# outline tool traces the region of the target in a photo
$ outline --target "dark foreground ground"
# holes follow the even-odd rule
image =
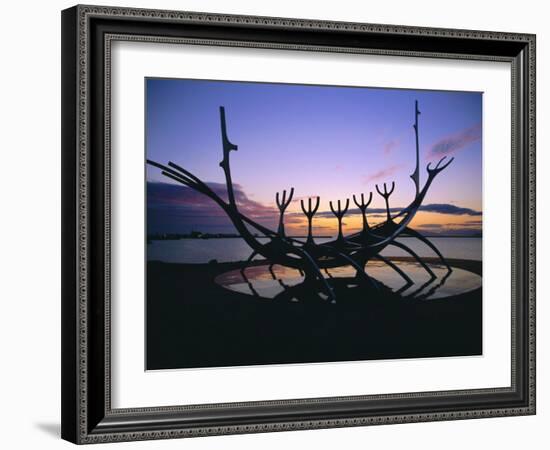
[[[480,355],[482,351],[482,312],[481,289],[445,299],[421,301],[391,297],[366,300],[364,291],[360,298],[354,294],[335,305],[309,302],[292,303],[271,301],[229,291],[217,285],[213,280],[218,274],[240,267],[234,263],[196,265],[149,262],[147,269],[147,298],[146,353],[147,369],[191,368],[265,364],[301,363],[403,358]],[[450,260],[451,265],[481,274],[481,262],[458,260]]]

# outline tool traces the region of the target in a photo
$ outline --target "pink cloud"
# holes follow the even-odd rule
[[[398,164],[386,168],[374,173],[374,174],[362,176],[362,180],[363,184],[368,184],[380,180],[386,179],[395,174],[395,173],[404,166],[402,164]]]
[[[148,206],[167,206],[184,208],[190,215],[199,213],[203,216],[215,217],[218,216],[225,216],[225,213],[216,203],[206,196],[187,187],[171,183],[150,182],[148,185]],[[271,218],[276,216],[278,212],[275,208],[250,199],[239,184],[233,183],[235,199],[242,213],[252,218],[265,217]],[[225,184],[209,182],[208,185],[221,199],[227,200],[227,193]]]
[[[394,150],[399,147],[400,143],[400,141],[398,140],[391,140],[384,144],[383,149],[383,153],[387,155],[391,154],[393,151]]]
[[[465,148],[470,144],[481,140],[481,122],[473,126],[456,133],[446,136],[442,138],[433,144],[428,152],[428,158],[435,157],[441,157],[458,151]]]

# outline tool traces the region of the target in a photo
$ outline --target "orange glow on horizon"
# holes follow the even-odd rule
[[[419,211],[411,222],[410,227],[422,232],[428,232],[440,234],[451,231],[463,230],[471,232],[481,232],[482,222],[482,216],[445,214],[432,212]],[[336,236],[338,232],[338,224],[337,219],[333,216],[325,216],[326,212],[320,216],[316,216],[313,221],[313,232],[314,236]],[[285,229],[288,235],[306,235],[308,227],[307,219],[303,215],[295,214],[285,216]],[[345,216],[343,220],[343,230],[344,234],[351,234],[362,230],[362,218],[360,214],[351,214]],[[368,215],[369,224],[373,226],[386,220],[386,213]]]

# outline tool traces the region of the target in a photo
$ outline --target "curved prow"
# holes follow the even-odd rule
[[[373,227],[374,234],[370,234],[381,239],[380,240],[368,246],[372,249],[381,247],[394,240],[405,229],[415,216],[427,193],[433,181],[438,174],[452,163],[453,157],[444,164],[445,156],[436,164],[435,168],[431,168],[431,162],[427,165],[426,169],[428,173],[428,178],[422,189],[411,204],[402,210],[398,215],[393,217],[392,221],[395,225],[392,231],[389,235],[377,235],[376,232],[378,227]],[[398,217],[402,217],[401,221],[397,224],[394,220]],[[332,243],[326,243],[326,245],[330,245]]]
[[[231,150],[238,151],[238,146],[230,142],[227,133],[227,129],[225,113],[225,108],[222,106],[220,106],[220,117],[221,129],[223,152],[223,156],[222,160],[219,164],[222,168],[225,174],[228,194],[229,203],[234,207],[236,206],[232,182],[229,161],[229,154]]]
[[[445,156],[439,160],[435,167],[432,170],[431,166],[432,162],[428,163],[426,169],[428,173],[428,178],[422,189],[411,204],[402,211],[404,211],[403,218],[399,224],[400,232],[409,224],[421,205],[432,183],[436,176],[453,162],[454,157],[450,158],[445,164],[444,162],[447,157]]]
[[[238,150],[238,146],[230,142],[227,135],[227,130],[225,112],[225,108],[222,106],[220,106],[221,131],[222,135],[222,140],[224,151],[224,160],[227,154],[228,155],[230,150]]]
[[[225,108],[220,105],[220,114],[221,132],[223,152],[223,158],[219,165],[223,169],[225,177],[229,204],[226,212],[239,233],[252,249],[260,253],[263,246],[252,234],[248,229],[243,220],[243,217],[239,211],[236,203],[230,167],[230,151],[238,151],[238,146],[232,143],[227,136],[227,128],[225,112]]]

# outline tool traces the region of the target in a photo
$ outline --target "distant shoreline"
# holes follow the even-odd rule
[[[238,235],[206,235],[200,236],[178,235],[170,235],[166,237],[158,236],[149,236],[147,241],[160,240],[179,240],[188,239],[193,240],[216,239],[242,239],[242,236]],[[314,239],[329,239],[334,238],[334,236],[324,235],[318,236],[313,236]],[[297,236],[290,235],[285,237],[295,239],[307,239],[308,235],[301,236]],[[256,235],[253,237],[260,238],[268,238],[271,236],[261,235]]]
[[[171,235],[166,237],[160,236],[149,236],[147,239],[148,242],[155,241],[180,240],[201,240],[224,239],[242,239],[242,236],[236,235],[215,235],[197,236],[193,237],[186,235]],[[482,235],[422,235],[427,238],[482,238]],[[313,236],[313,239],[334,239],[335,236],[322,235],[320,236]],[[307,236],[287,236],[287,238],[296,239],[307,239]],[[398,236],[399,239],[417,239],[413,236]],[[256,238],[269,238],[269,236],[261,235],[257,235]]]

